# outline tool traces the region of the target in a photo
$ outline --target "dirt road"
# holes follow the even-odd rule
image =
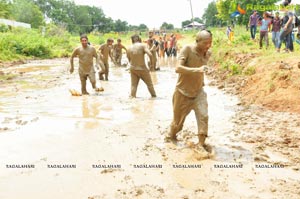
[[[111,67],[110,81],[101,82],[105,90],[103,93],[94,93],[89,85],[90,96],[74,97],[68,92],[70,88],[79,90],[80,84],[77,72],[71,75],[67,71],[69,61],[66,59],[35,61],[24,65],[0,69],[5,74],[15,74],[8,80],[0,80],[0,198],[11,199],[29,198],[58,199],[81,199],[144,198],[191,199],[208,198],[233,199],[237,198],[250,199],[257,198],[295,199],[300,197],[300,157],[299,140],[300,124],[299,115],[281,112],[272,112],[256,106],[242,107],[236,97],[227,95],[214,87],[205,86],[208,95],[209,109],[209,137],[207,142],[212,155],[206,160],[199,156],[193,147],[196,140],[196,121],[192,112],[188,117],[177,145],[164,142],[164,136],[172,119],[172,107],[171,100],[177,77],[174,71],[175,60],[166,60],[160,70],[152,74],[158,98],[151,99],[145,85],[140,82],[136,99],[129,99],[130,81],[129,73],[122,67]]]

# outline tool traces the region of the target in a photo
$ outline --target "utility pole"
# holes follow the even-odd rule
[[[193,0],[187,0],[190,2],[190,6],[192,19],[193,29],[194,27],[194,19],[192,6],[192,2],[191,1]]]

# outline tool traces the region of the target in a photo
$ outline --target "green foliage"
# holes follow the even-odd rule
[[[254,66],[252,66],[247,68],[243,71],[244,76],[245,75],[250,76],[255,74],[256,72],[256,70]]]
[[[43,57],[49,57],[51,52],[50,49],[51,49],[48,42],[41,37],[40,37],[36,31],[30,31],[22,29],[17,29],[16,28],[15,33],[7,33],[5,39],[1,40],[0,49],[4,48],[11,49],[17,54],[28,56]],[[20,34],[15,34],[17,33],[22,33]]]
[[[220,25],[220,19],[219,21],[217,17],[218,11],[216,5],[216,3],[214,2],[210,2],[212,3],[209,3],[207,10],[206,8],[202,17],[205,22],[206,26],[215,26]]]
[[[3,33],[0,33],[0,60],[14,60],[19,59],[23,57],[34,57],[45,58],[60,57],[69,56],[73,49],[74,45],[70,39],[71,35],[66,31],[52,24],[46,27],[46,31],[44,37],[39,30],[26,29],[20,28],[15,28],[11,31]],[[79,40],[78,38],[77,44]]]
[[[249,0],[245,1],[231,0],[217,0],[216,2],[216,6],[218,13],[217,18],[218,16],[218,19],[229,24],[230,24],[232,20],[233,22],[240,25],[244,25],[248,24],[250,15],[251,15],[253,10],[257,10],[260,16],[262,16],[263,11],[268,11],[277,10],[273,8],[275,8],[275,4],[276,2],[280,2],[282,0],[263,0],[265,1],[259,0]],[[237,11],[237,7],[238,3],[242,9],[246,10],[246,14],[240,15],[236,17],[231,18],[231,16],[230,16],[233,12]]]
[[[274,82],[273,81],[269,81],[267,85],[267,90],[269,90],[269,92],[274,92],[276,88]]]
[[[161,25],[160,29],[165,30],[173,30],[174,29],[174,25],[173,24],[169,24],[165,22]]]
[[[32,2],[28,0],[15,0],[13,4],[12,3],[11,11],[13,18],[17,21],[18,21],[31,24],[32,29],[33,28],[37,28],[40,26],[44,25],[44,18],[43,14],[40,10],[38,6],[37,6]]]
[[[243,69],[240,65],[236,63],[232,60],[228,60],[230,61],[226,61],[222,63],[221,64],[221,68],[224,70],[229,71],[229,75],[233,76],[234,75],[238,75],[242,74]]]
[[[4,24],[0,24],[0,32],[7,32],[9,30],[8,26]]]
[[[7,74],[2,74],[4,75],[0,74],[0,80],[10,80],[18,76],[16,75],[18,74],[14,74],[11,73]]]
[[[0,0],[0,18],[4,18],[7,19],[11,18],[10,5],[6,0]]]

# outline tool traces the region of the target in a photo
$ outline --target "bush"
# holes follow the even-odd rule
[[[9,31],[9,29],[7,25],[1,24],[0,25],[0,32],[5,32]]]

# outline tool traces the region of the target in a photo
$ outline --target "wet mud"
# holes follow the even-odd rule
[[[116,67],[111,64],[110,81],[97,81],[97,85],[104,87],[104,92],[94,92],[88,81],[89,96],[72,96],[68,90],[73,89],[80,90],[80,83],[77,71],[70,75],[68,71],[69,60],[64,59],[29,62],[0,70],[12,78],[0,82],[0,198],[14,199],[25,198],[67,198],[77,199],[146,198],[183,198],[187,199],[210,198],[243,198],[247,199],[284,198],[297,199],[300,194],[300,157],[299,140],[300,124],[299,115],[286,112],[272,112],[257,106],[241,106],[238,98],[209,85],[210,77],[206,79],[205,89],[208,95],[209,111],[209,135],[206,148],[210,154],[202,154],[197,149],[197,126],[193,111],[187,118],[183,129],[179,134],[177,143],[166,143],[164,139],[172,119],[172,97],[177,78],[174,68],[176,60],[171,59],[161,62],[160,70],[151,73],[158,98],[151,98],[143,81],[139,83],[137,98],[129,99],[130,85],[130,75],[126,67]],[[33,165],[35,168],[13,168],[21,165]]]

